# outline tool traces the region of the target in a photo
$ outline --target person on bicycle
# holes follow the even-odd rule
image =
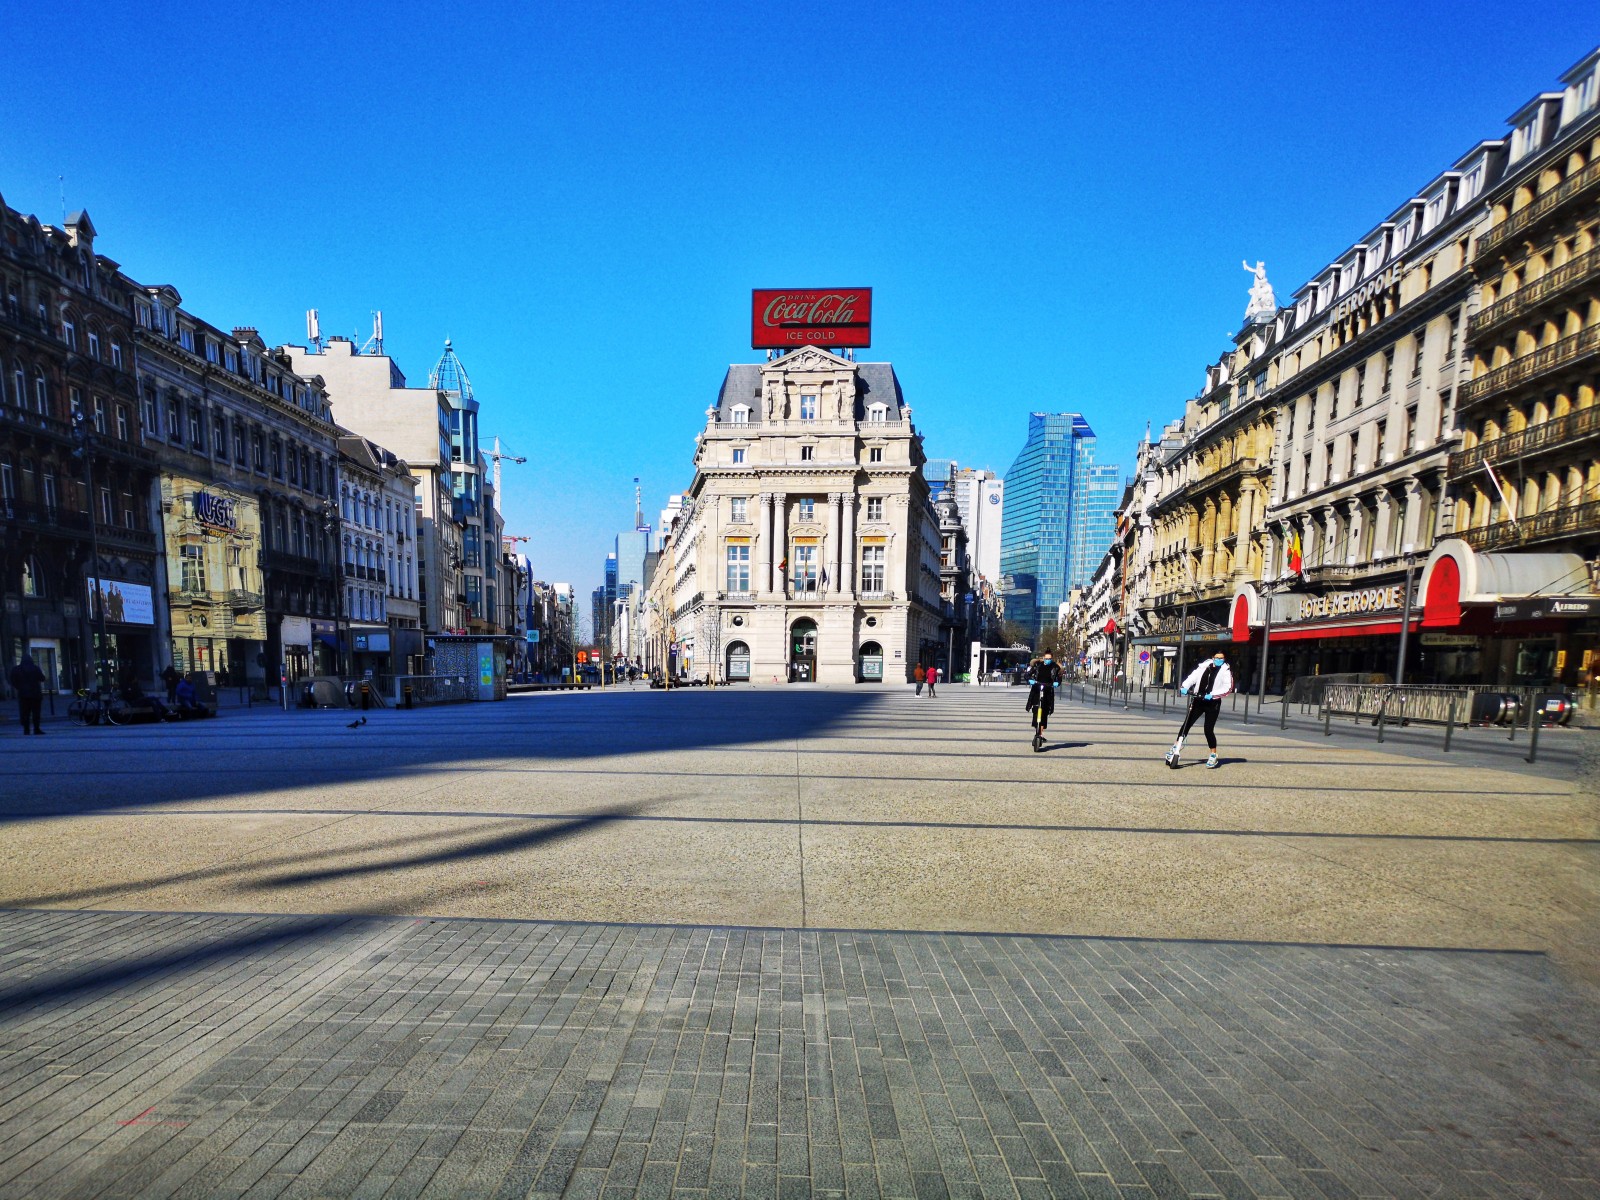
[[[1047,653],[1033,664],[1028,673],[1030,684],[1028,703],[1033,727],[1041,739],[1048,726],[1048,721],[1055,708],[1056,688],[1061,679],[1060,669],[1054,662],[1051,654]]]

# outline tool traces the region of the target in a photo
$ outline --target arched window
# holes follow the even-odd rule
[[[734,641],[729,644],[726,652],[727,662],[726,677],[730,680],[749,680],[751,671],[750,662],[750,651],[746,642]]]

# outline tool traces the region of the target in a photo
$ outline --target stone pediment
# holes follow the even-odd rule
[[[815,346],[804,346],[760,367],[763,375],[796,373],[801,372],[836,372],[842,370],[853,371],[856,364]]]

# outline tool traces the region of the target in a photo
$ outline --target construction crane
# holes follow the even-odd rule
[[[508,452],[502,452],[500,438],[495,436],[493,450],[484,456],[494,461],[493,480],[497,504],[503,503],[501,499],[501,461],[508,461],[519,465],[527,463],[526,457],[514,455]]]

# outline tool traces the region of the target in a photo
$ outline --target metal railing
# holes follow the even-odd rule
[[[1459,531],[1455,534],[1475,550],[1483,551],[1510,545],[1517,545],[1584,532],[1591,532],[1600,525],[1600,501],[1591,501],[1581,504],[1562,507],[1520,518],[1515,522],[1507,520],[1486,526]]]
[[[1594,325],[1517,359],[1472,380],[1461,388],[1460,403],[1464,405],[1473,403],[1493,392],[1515,386],[1573,362],[1600,347],[1600,325]]]
[[[1450,475],[1456,477],[1478,467],[1486,460],[1502,463],[1528,456],[1543,450],[1564,445],[1594,436],[1600,436],[1600,405],[1594,405],[1526,427],[1517,432],[1490,439],[1449,456],[1448,470]]]
[[[1494,250],[1511,237],[1531,227],[1569,202],[1578,198],[1592,188],[1600,185],[1600,161],[1597,161],[1571,177],[1524,208],[1510,215],[1507,220],[1489,230],[1478,239],[1475,257],[1481,258]]]
[[[1518,316],[1535,306],[1589,280],[1600,265],[1600,248],[1582,254],[1475,314],[1468,320],[1467,339],[1475,339],[1490,329]]]

